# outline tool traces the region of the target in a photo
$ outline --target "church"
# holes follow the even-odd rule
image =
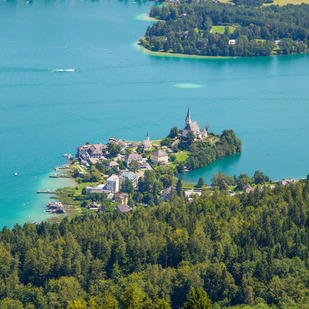
[[[207,132],[205,128],[204,128],[201,132],[198,124],[196,121],[194,122],[191,121],[190,110],[190,108],[188,108],[187,116],[185,120],[185,127],[182,131],[182,137],[187,137],[187,133],[192,130],[196,138],[200,138],[201,139],[207,137]]]

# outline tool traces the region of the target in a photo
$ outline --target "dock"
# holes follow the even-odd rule
[[[70,176],[66,175],[49,175],[50,178],[70,178]]]
[[[36,192],[36,193],[40,193],[51,194],[57,194],[60,192],[47,190],[45,191],[39,190],[37,191]]]
[[[70,167],[70,165],[68,164],[65,165],[53,168],[57,171],[59,171],[61,169],[69,169]]]

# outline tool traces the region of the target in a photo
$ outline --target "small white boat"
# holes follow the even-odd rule
[[[68,157],[68,154],[63,154],[62,157]]]
[[[17,176],[18,175],[16,171],[14,175]]]

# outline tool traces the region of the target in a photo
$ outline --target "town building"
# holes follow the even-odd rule
[[[88,159],[93,158],[100,159],[104,159],[106,154],[107,146],[103,144],[90,144],[88,145],[84,145],[77,147],[77,153],[76,158],[80,160],[83,160],[88,161]]]
[[[114,196],[115,201],[119,203],[120,204],[124,205],[128,203],[128,194],[124,193],[119,193],[121,192],[117,193]]]
[[[168,196],[172,195],[175,191],[175,187],[171,186],[161,191],[160,196],[164,201]]]
[[[196,138],[203,138],[207,137],[207,133],[206,129],[203,129],[201,132],[198,124],[196,121],[194,122],[191,121],[190,111],[189,107],[188,109],[187,116],[185,120],[185,127],[182,131],[182,137],[187,137],[187,135],[189,131],[193,131],[194,134]]]
[[[170,148],[174,148],[173,147],[178,145],[180,141],[178,140],[180,139],[177,139],[171,143]]]
[[[97,202],[93,202],[86,207],[89,209],[99,209],[100,208],[100,204],[95,203]]]
[[[116,137],[111,137],[110,139],[109,137],[109,142],[116,144],[120,146],[121,146],[122,149],[125,149],[128,145],[129,144],[125,141],[120,139],[114,138]]]
[[[110,191],[111,191],[112,194],[119,192],[120,188],[120,178],[116,175],[114,174],[107,179],[106,184],[106,189]]]
[[[254,187],[253,189],[250,185],[245,185],[245,187],[244,185],[242,189],[245,193],[249,194],[249,193],[254,191]]]
[[[136,153],[134,153],[126,155],[125,160],[124,158],[124,162],[125,162],[127,166],[133,161],[137,161],[138,163],[142,163],[142,158],[143,160],[142,156]]]
[[[152,143],[149,138],[149,133],[147,132],[146,140],[142,141],[141,145],[143,149],[143,151],[151,150],[152,146]]]
[[[164,164],[168,163],[168,154],[164,151],[160,149],[158,150],[153,153],[152,153],[151,157],[151,161],[154,163],[159,165],[160,164]]]
[[[133,210],[132,209],[130,206],[126,205],[118,205],[117,207],[116,205],[115,211],[117,211],[121,213],[127,213]]]
[[[128,172],[123,172],[120,177],[121,177],[121,184],[127,179],[131,181],[134,187],[136,187],[138,182],[138,179],[136,175],[134,175],[136,174],[130,171],[126,171]]]
[[[139,144],[137,142],[133,142],[129,144],[128,147],[133,149],[136,150],[138,148]]]
[[[110,161],[104,164],[105,169],[106,168],[109,169],[115,168],[119,168],[119,164],[115,161]]]

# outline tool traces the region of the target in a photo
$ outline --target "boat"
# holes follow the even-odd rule
[[[17,176],[18,175],[16,171],[14,175]]]
[[[68,157],[68,154],[63,154],[62,157]]]

